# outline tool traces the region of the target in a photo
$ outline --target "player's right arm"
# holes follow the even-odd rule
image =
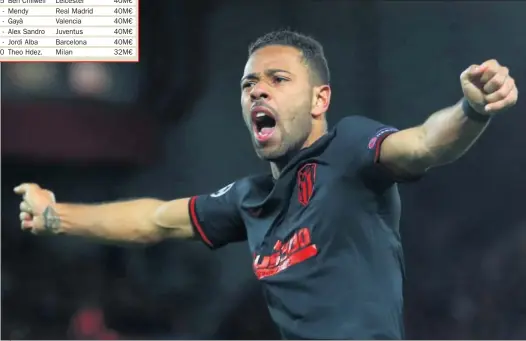
[[[157,242],[167,238],[192,238],[194,233],[188,208],[190,199],[186,198],[169,201],[163,201],[155,199],[142,199],[102,204],[86,205],[76,204],[56,203],[53,193],[34,184],[22,184],[13,190],[23,197],[20,207],[20,217],[22,229],[38,233],[49,232],[57,234],[66,234],[112,241],[147,243]]]

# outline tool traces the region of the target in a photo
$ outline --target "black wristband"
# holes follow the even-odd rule
[[[484,115],[479,113],[472,108],[468,101],[464,98],[462,101],[462,108],[465,115],[465,116],[474,121],[480,122],[483,123],[487,122],[491,119],[492,115]]]

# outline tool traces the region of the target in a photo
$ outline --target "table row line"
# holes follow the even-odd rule
[[[69,15],[74,16],[91,16],[95,15],[106,16],[130,16],[138,14],[138,10],[134,7],[129,6],[127,7],[110,7],[107,6],[103,7],[48,7],[26,8],[9,7],[7,8],[0,8],[0,16],[22,17],[31,16],[65,16]]]
[[[18,28],[4,27],[0,26],[0,36],[6,36],[6,38],[21,37],[25,38],[42,37],[55,37],[64,36],[68,38],[75,37],[83,38],[88,36],[93,37],[111,37],[134,36],[138,35],[139,31],[136,26],[128,27],[119,27],[115,26],[111,27],[96,27],[74,28],[55,27],[35,28]]]
[[[16,59],[20,57],[25,57],[40,58],[44,59],[50,57],[87,58],[99,58],[110,57],[114,58],[121,57],[138,57],[138,48],[134,47],[118,48],[40,48],[28,48],[0,48],[0,61],[4,61],[8,59]]]
[[[139,4],[139,0],[4,0],[1,7],[11,6],[22,7],[35,7],[58,6],[62,6],[66,7],[71,6],[132,6],[136,7]]]
[[[136,25],[138,22],[138,17],[133,16],[129,17],[76,17],[72,18],[66,17],[20,17],[15,18],[0,16],[0,26],[20,27],[37,26],[35,27],[52,26],[80,26],[84,27],[89,26],[107,26],[130,25]]]
[[[22,47],[63,47],[67,48],[72,47],[113,47],[117,46],[122,47],[128,47],[137,46],[137,40],[135,37],[117,38],[66,38],[68,39],[60,38],[21,38],[13,39],[0,36],[0,47],[11,47],[15,48]]]

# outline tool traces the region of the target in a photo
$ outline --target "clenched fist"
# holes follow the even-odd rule
[[[55,203],[55,199],[54,195],[51,191],[43,189],[36,184],[25,183],[18,186],[13,190],[17,194],[22,195],[23,199],[20,205],[20,214],[21,226],[23,230],[29,230],[34,233],[45,232],[57,232],[59,221],[56,217],[53,207]]]
[[[463,92],[465,97],[474,110],[483,115],[491,115],[513,106],[517,102],[518,96],[518,90],[514,80],[509,73],[509,69],[501,65],[495,60],[490,60],[478,65],[473,65],[462,73],[460,79]]]

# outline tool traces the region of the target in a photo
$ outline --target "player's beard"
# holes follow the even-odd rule
[[[278,142],[267,146],[260,146],[255,140],[254,136],[251,137],[257,154],[263,160],[280,164],[285,164],[302,148],[309,136],[312,130],[311,106],[309,102],[305,101],[291,112],[287,115],[279,116],[275,127],[278,138]]]

